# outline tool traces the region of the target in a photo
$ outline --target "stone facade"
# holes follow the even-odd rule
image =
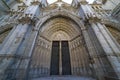
[[[88,4],[85,0],[73,0],[72,5],[68,4],[61,0],[59,0],[51,4],[47,4],[47,0],[30,0],[19,4],[17,11],[12,9],[7,11],[8,13],[0,21],[0,80],[41,80],[38,78],[47,77],[52,77],[51,71],[51,67],[53,58],[52,54],[58,49],[59,55],[60,56],[56,55],[58,61],[58,72],[55,76],[64,78],[64,76],[69,76],[68,78],[72,76],[73,79],[77,79],[79,77],[80,80],[83,80],[82,77],[89,80],[120,80],[120,35],[119,37],[120,31],[119,20],[109,11],[103,8],[102,9],[103,4],[97,2],[97,1],[92,4]],[[70,62],[70,66],[71,71],[69,75],[64,75],[63,73],[64,65],[66,65],[62,63],[69,59],[63,59],[63,53],[69,53]],[[54,48],[57,49],[53,51],[53,42],[55,41],[59,42],[58,46]],[[62,41],[67,41],[69,45],[67,47],[64,43],[64,51],[62,45]],[[57,66],[54,66],[55,70]],[[68,49],[68,52],[65,50]]]
[[[98,1],[103,4],[102,6],[104,9],[111,10],[115,8],[117,4],[118,5],[120,2],[119,0],[95,0]]]

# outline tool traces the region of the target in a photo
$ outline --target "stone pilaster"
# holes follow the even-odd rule
[[[24,42],[26,39],[26,35],[29,28],[33,26],[32,25],[31,23],[33,22],[34,18],[34,16],[38,16],[37,12],[39,12],[39,5],[32,5],[30,6],[25,10],[23,14],[18,20],[19,24],[18,24],[13,32],[6,42],[4,44],[0,52],[0,55],[2,58],[0,65],[0,74],[2,74],[2,76],[0,76],[1,79],[6,78],[8,78],[6,77],[8,76],[3,74],[7,72],[6,71],[11,64],[13,64],[14,60],[18,59],[18,61],[17,65],[18,63],[19,65],[23,60],[23,64],[19,66],[20,67],[16,69],[20,69],[23,70],[23,73],[20,74],[25,75],[26,73],[27,68],[30,58],[31,55],[29,54],[25,56],[24,57],[26,58],[22,59],[22,61],[20,61],[23,56],[23,54],[24,52],[20,54],[18,56],[16,52],[17,52],[17,51],[20,47],[23,41]],[[20,51],[22,52],[22,50]],[[19,64],[19,60],[20,62]],[[23,77],[25,77],[24,75]]]

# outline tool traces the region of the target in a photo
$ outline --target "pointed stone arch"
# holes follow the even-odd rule
[[[41,72],[43,69],[43,72],[45,71],[45,73],[44,73],[39,72],[38,74],[35,74],[39,76],[42,75],[51,75],[48,73],[50,73],[51,57],[52,41],[54,41],[55,40],[49,37],[53,34],[54,37],[54,33],[56,34],[57,32],[62,31],[66,34],[70,37],[70,39],[68,38],[65,39],[66,40],[68,39],[70,56],[71,65],[71,71],[72,75],[81,75],[79,74],[86,75],[92,75],[88,72],[91,72],[89,64],[88,52],[86,47],[85,45],[85,41],[83,37],[82,30],[86,29],[85,28],[81,21],[81,19],[76,16],[72,15],[71,13],[65,12],[54,12],[50,14],[48,14],[42,18],[40,20],[37,26],[39,32],[37,37],[36,42],[34,49],[32,58],[31,63],[31,69],[39,68]],[[60,27],[59,28],[59,24],[57,24],[57,20],[63,25]],[[48,35],[47,37],[43,34],[47,34]],[[67,35],[63,36],[66,37],[66,36]],[[59,40],[58,38],[57,42]],[[54,24],[55,22],[56,24]],[[60,65],[59,67],[61,67]],[[72,37],[73,36],[75,37]]]
[[[40,19],[37,26],[41,28],[41,26],[42,26],[50,20],[56,18],[56,17],[60,17],[72,20],[74,23],[75,21],[76,26],[77,24],[82,31],[83,29],[84,31],[85,27],[81,20],[82,18],[78,16],[76,16],[73,14],[69,12],[63,11],[58,11],[60,10],[56,11],[55,11],[51,13],[45,14],[47,15],[41,15],[44,17],[40,17]]]
[[[52,18],[45,23],[44,24],[40,29],[41,34],[43,34],[47,33],[49,36],[50,38],[50,34],[51,36],[54,32],[61,31],[62,31],[66,33],[71,37],[75,36],[74,37],[76,36],[74,35],[80,35],[81,33],[81,28],[79,27],[78,26],[75,22],[72,22],[74,21],[70,19],[65,17],[58,16],[53,18]],[[46,37],[48,37],[47,35]]]

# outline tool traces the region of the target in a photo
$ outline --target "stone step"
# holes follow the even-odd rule
[[[70,76],[55,76],[51,77],[45,77],[30,79],[33,80],[97,80],[90,77],[82,77]]]

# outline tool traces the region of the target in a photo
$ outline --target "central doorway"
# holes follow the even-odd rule
[[[64,18],[58,17],[53,19],[49,21],[47,21],[49,22],[43,25],[45,26],[41,28],[38,34],[38,36],[36,40],[34,49],[31,61],[30,66],[29,76],[34,77],[51,76],[57,75],[58,76],[66,75],[85,76],[92,75],[91,68],[89,64],[90,64],[88,53],[84,40],[84,38],[82,34],[82,32],[80,28],[74,21],[66,19],[67,18]]]
[[[50,75],[71,75],[71,69],[70,54],[68,41],[53,41],[52,44],[52,49],[51,60],[50,71]]]

